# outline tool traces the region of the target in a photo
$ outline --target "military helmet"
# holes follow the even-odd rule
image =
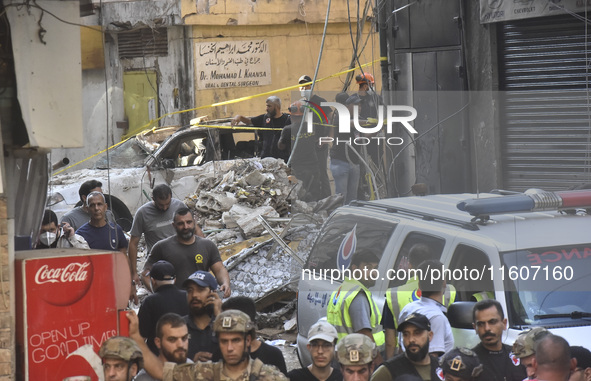
[[[108,358],[117,358],[129,362],[137,362],[139,369],[143,368],[143,355],[138,345],[131,339],[127,337],[113,337],[102,343],[99,352],[99,356],[101,359]]]
[[[535,343],[540,339],[551,332],[542,327],[536,327],[526,331],[524,331],[519,334],[514,343],[512,351],[514,355],[520,358],[528,357],[535,354]]]
[[[221,312],[216,318],[214,322],[213,328],[214,332],[218,333],[223,332],[230,332],[249,333],[255,329],[254,324],[246,313],[238,310],[231,309]]]
[[[354,333],[341,338],[336,347],[336,355],[339,363],[346,366],[351,365],[363,365],[371,363],[377,354],[377,349],[375,343],[367,336],[362,334]]]
[[[453,376],[458,377],[464,380],[471,380],[480,375],[483,370],[483,366],[477,356],[472,350],[465,348],[455,348],[443,355],[439,360],[439,364],[442,369],[444,374],[449,374]]]

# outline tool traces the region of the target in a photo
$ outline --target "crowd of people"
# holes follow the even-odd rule
[[[342,195],[346,204],[360,197],[359,188],[364,189],[360,183],[361,173],[366,173],[368,166],[360,166],[363,157],[367,158],[365,164],[371,160],[375,165],[379,165],[379,153],[376,146],[365,146],[358,148],[353,144],[343,143],[362,136],[354,127],[354,121],[347,119],[351,126],[351,132],[339,133],[339,113],[326,106],[320,105],[327,100],[311,92],[312,77],[303,74],[299,79],[301,99],[291,104],[288,108],[289,113],[282,113],[281,98],[272,95],[266,99],[266,113],[252,117],[236,115],[230,123],[234,126],[240,124],[262,128],[256,133],[261,145],[260,157],[280,158],[289,163],[292,173],[303,185],[300,197],[303,201],[315,201],[331,196],[331,190],[328,172],[332,173],[336,193]],[[378,107],[383,102],[374,89],[375,83],[373,75],[363,72],[355,77],[359,90],[351,95],[344,92],[337,94],[334,100],[347,108],[350,116],[354,115],[354,106],[358,106],[358,122],[365,122],[369,119],[377,117]],[[305,115],[314,107],[320,107],[323,115],[312,113],[313,127],[309,132]],[[323,138],[329,138],[342,142],[331,146],[331,142]],[[330,155],[330,168],[328,165]]]

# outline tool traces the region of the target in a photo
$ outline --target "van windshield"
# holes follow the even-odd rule
[[[339,218],[332,217],[325,225],[308,259],[306,269],[317,271],[327,269],[334,269],[349,268],[352,259],[356,253],[370,251],[380,260],[384,250],[397,224],[379,219],[344,213],[339,213]]]
[[[546,326],[570,324],[591,324],[591,298],[589,298],[589,286],[591,279],[591,243],[579,245],[537,248],[502,253],[503,268],[498,272],[499,276],[503,276],[507,298],[508,312],[512,326],[531,325],[542,325]]]

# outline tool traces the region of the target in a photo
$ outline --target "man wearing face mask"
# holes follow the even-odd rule
[[[56,214],[50,209],[45,210],[39,236],[39,240],[36,246],[37,249],[54,248],[71,248],[90,249],[86,241],[82,236],[75,234],[74,229],[69,224],[65,223],[60,227],[58,224],[58,220]]]
[[[287,162],[289,157],[289,149],[285,150],[280,150],[277,145],[281,134],[281,129],[286,125],[290,123],[289,115],[281,112],[281,99],[276,96],[269,96],[266,101],[266,113],[253,117],[247,117],[240,115],[236,115],[231,122],[231,126],[236,126],[241,122],[247,125],[264,128],[268,130],[258,130],[257,135],[262,143],[262,148],[260,154],[260,158],[271,157],[280,158]]]
[[[325,198],[331,195],[330,184],[328,173],[328,165],[329,143],[325,143],[316,146],[316,156],[318,157],[319,175],[320,186],[319,193],[320,198]],[[303,75],[299,78],[300,92],[304,102],[307,101],[321,108],[329,120],[331,120],[332,110],[330,107],[321,107],[322,102],[327,102],[327,100],[321,97],[316,94],[312,94],[311,84],[312,80],[309,75]],[[314,112],[313,116],[314,130],[317,137],[333,137],[334,135],[333,129],[323,125],[327,121],[322,121]]]
[[[356,81],[359,86],[358,93],[357,93],[361,100],[359,107],[359,119],[377,118],[378,114],[378,106],[383,104],[381,97],[375,92],[375,82],[373,74],[363,72],[355,77]]]
[[[149,286],[153,293],[145,298],[140,308],[138,313],[140,334],[145,338],[148,346],[154,354],[158,354],[158,348],[155,343],[156,327],[159,320],[162,316],[168,313],[175,313],[181,316],[189,315],[189,309],[186,291],[178,289],[175,285],[176,273],[174,266],[170,262],[163,260],[158,260],[151,268],[148,274],[150,281]]]

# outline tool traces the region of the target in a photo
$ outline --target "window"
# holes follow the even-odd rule
[[[478,294],[491,296],[494,292],[494,286],[490,271],[482,270],[490,268],[490,262],[486,254],[482,251],[471,246],[463,244],[459,244],[455,249],[450,266],[450,270],[458,269],[462,270],[463,274],[469,274],[460,276],[457,280],[454,280],[450,283],[457,289],[456,301],[476,301],[485,298],[477,295]],[[469,272],[474,269],[476,274],[482,274],[482,279],[472,277]]]

